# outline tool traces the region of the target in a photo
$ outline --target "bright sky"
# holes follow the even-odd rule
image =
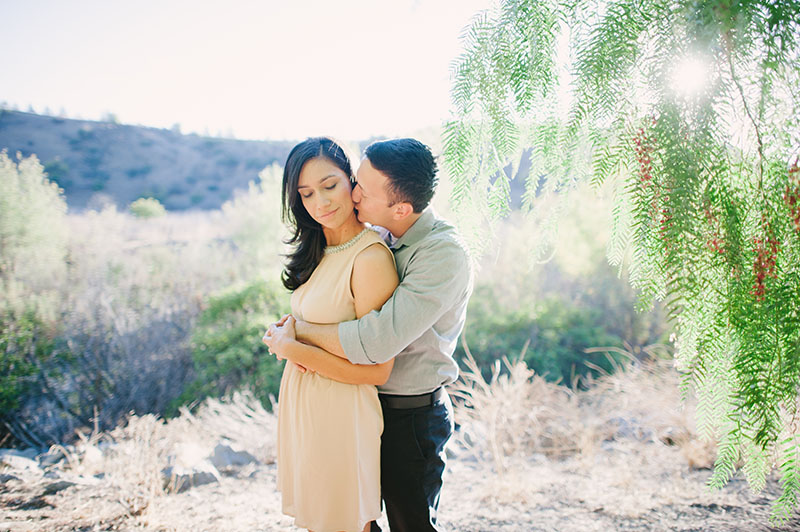
[[[120,122],[167,128],[178,122],[183,132],[232,134],[245,139],[296,139],[325,133],[347,140],[360,140],[375,135],[404,135],[441,122],[448,115],[450,64],[461,52],[459,34],[477,12],[492,6],[492,0],[349,0],[331,1],[253,0],[146,0],[131,2],[108,0],[0,0],[0,103],[25,110],[65,112],[68,117],[98,119],[112,112]]]

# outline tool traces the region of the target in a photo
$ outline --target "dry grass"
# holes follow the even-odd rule
[[[85,484],[85,479],[100,478],[103,485],[124,510],[124,514],[131,518],[152,519],[148,511],[156,501],[174,491],[174,486],[166,482],[162,471],[170,465],[178,464],[190,467],[211,454],[216,444],[224,439],[239,448],[247,451],[264,464],[274,463],[276,418],[261,405],[251,392],[238,392],[225,399],[208,399],[193,412],[183,408],[180,416],[166,421],[152,415],[130,416],[123,425],[105,433],[80,434],[79,441],[73,446],[54,446],[50,452],[61,452],[67,457],[61,471],[70,479],[78,479]]]
[[[677,376],[667,363],[633,365],[597,380],[590,389],[574,392],[533,375],[521,362],[506,362],[505,371],[497,371],[487,383],[473,367],[451,390],[456,399],[456,417],[460,427],[445,476],[440,516],[446,530],[462,532],[628,530],[638,531],[687,530],[765,531],[770,501],[780,489],[772,478],[761,495],[752,494],[743,481],[737,479],[722,491],[712,492],[705,487],[710,471],[691,467],[682,451],[696,441],[691,420],[691,399],[681,404]],[[9,507],[8,531],[17,532],[100,530],[190,531],[295,531],[290,518],[282,515],[275,485],[275,417],[245,392],[220,401],[210,400],[168,422],[152,416],[131,416],[124,425],[107,433],[83,437],[58,475],[76,480],[76,486],[47,496],[46,484],[36,481],[0,493],[0,507]],[[220,481],[175,494],[164,488],[160,473],[179,449],[186,459],[207,455],[222,437],[256,456],[262,463],[223,475]]]
[[[669,361],[657,360],[631,363],[590,383],[588,389],[578,390],[549,382],[529,369],[520,357],[511,363],[508,359],[495,363],[490,380],[486,380],[465,345],[467,355],[461,379],[451,387],[456,407],[456,420],[461,428],[455,439],[457,449],[479,460],[491,462],[497,475],[507,475],[518,463],[532,460],[577,458],[589,465],[603,445],[622,440],[659,443],[679,448],[689,466],[696,468],[709,468],[714,462],[714,445],[699,439],[693,420],[695,402],[691,396],[682,401],[679,390],[679,377]]]

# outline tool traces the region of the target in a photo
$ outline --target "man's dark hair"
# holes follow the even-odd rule
[[[436,161],[429,147],[413,138],[401,138],[374,142],[365,149],[365,156],[374,168],[387,176],[389,182],[387,192],[392,203],[407,202],[411,204],[415,213],[422,212],[429,204],[434,194],[438,182]]]

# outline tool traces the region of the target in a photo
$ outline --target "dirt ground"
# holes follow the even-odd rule
[[[705,485],[711,471],[690,469],[678,449],[657,442],[624,441],[604,443],[594,454],[554,462],[540,455],[508,467],[508,471],[498,476],[489,465],[464,455],[450,459],[441,500],[439,519],[444,530],[461,532],[522,531],[779,531],[800,530],[800,516],[778,529],[769,527],[770,505],[781,489],[775,479],[770,479],[764,492],[752,494],[744,480],[736,477],[723,489],[712,493]],[[152,497],[131,495],[101,478],[91,482],[74,478],[75,485],[60,489],[59,480],[70,480],[68,476],[31,481],[7,479],[0,485],[0,530],[11,532],[144,530],[149,531],[293,531],[291,519],[281,514],[279,496],[275,489],[275,464],[248,465],[223,478],[220,483],[195,487],[185,492]],[[388,531],[384,516],[380,523]]]

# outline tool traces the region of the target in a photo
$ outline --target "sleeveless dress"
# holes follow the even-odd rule
[[[380,439],[383,428],[382,412],[375,385],[344,384],[312,372],[301,373],[291,364],[285,365],[279,392],[277,454],[278,474],[277,485],[282,497],[282,512],[294,517],[296,526],[310,529],[316,532],[360,532],[367,522],[378,519],[381,513],[380,471]],[[353,296],[350,283],[354,260],[361,251],[372,245],[386,245],[374,231],[368,230],[340,246],[330,247],[308,281],[295,290],[291,298],[292,314],[299,319],[316,323],[338,323],[356,318]]]

